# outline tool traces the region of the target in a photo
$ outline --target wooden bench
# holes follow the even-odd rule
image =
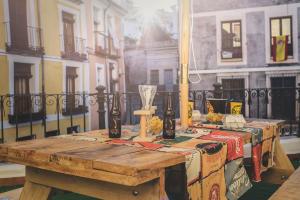
[[[23,188],[21,188],[13,190],[3,193],[0,194],[0,200],[19,200],[21,193]]]
[[[300,198],[300,186],[299,188],[300,182],[300,168],[298,168],[289,178],[271,197],[269,200],[281,200],[285,199],[292,200],[299,200]]]
[[[25,166],[9,163],[0,163],[0,187],[7,186],[23,185],[25,182]]]

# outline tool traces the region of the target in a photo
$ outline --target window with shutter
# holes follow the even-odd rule
[[[244,98],[245,93],[244,88],[245,90],[245,80],[242,78],[238,78],[240,79],[222,79],[222,86],[224,91],[223,93],[223,97],[230,100],[243,102],[242,113],[245,114],[245,96]]]
[[[75,107],[75,100],[76,80],[78,77],[77,72],[77,68],[73,67],[67,67],[66,70],[66,94],[67,100],[66,102],[67,110],[76,108]]]
[[[241,24],[241,20],[237,20],[235,21],[230,21],[222,22],[221,25],[222,34],[221,32],[222,42],[221,59],[225,60],[228,59],[242,59],[242,39]]]
[[[14,112],[20,114],[25,114],[30,112],[31,107],[30,86],[30,80],[32,77],[31,70],[31,66],[30,64],[22,63],[15,63],[14,66],[14,86],[15,100],[14,98],[15,107]]]
[[[66,54],[69,55],[74,54],[75,50],[75,45],[74,38],[75,40],[74,33],[74,24],[75,22],[74,17],[72,14],[65,12],[63,12],[63,31],[64,37],[63,35],[64,43],[64,49]]]
[[[150,83],[154,85],[159,85],[159,70],[151,70],[150,73]]]
[[[288,36],[288,42],[287,46],[288,50],[288,56],[293,56],[293,46],[292,27],[292,18],[291,16],[287,16],[285,17],[281,17],[271,18],[270,21],[270,26],[271,32],[270,30],[271,53],[271,57],[273,57],[273,52],[272,50],[274,45],[273,43],[273,39],[271,38],[278,36]]]
[[[294,88],[296,87],[296,77],[292,76],[293,77],[272,77],[271,80],[271,85],[272,91],[271,89],[272,105],[272,117],[276,119],[282,119],[291,120],[289,119],[295,120],[296,115],[295,110],[296,112],[296,93]]]
[[[11,38],[11,47],[16,49],[20,49],[20,50],[28,48],[28,42],[27,21],[27,7],[26,5],[27,1],[25,0],[9,0],[9,14]]]

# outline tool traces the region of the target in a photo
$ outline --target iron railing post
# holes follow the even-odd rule
[[[19,106],[15,106],[19,104],[19,99],[15,97],[17,96],[12,96],[12,97],[14,100],[14,107],[15,105],[13,112],[15,114],[16,124],[16,141],[18,141],[19,137],[19,126],[18,122],[19,118],[18,120],[19,114]]]
[[[60,95],[58,93],[56,96],[56,105],[57,119],[57,134],[60,135],[60,120],[59,122],[60,118],[60,102],[59,104],[60,99]]]
[[[133,114],[132,109],[132,102],[131,95],[129,92],[128,96],[128,100],[129,110],[129,123],[132,124],[132,112]]]
[[[2,96],[0,96],[0,106],[1,116],[0,114],[1,120],[1,136],[0,143],[4,143],[4,120],[3,122],[4,118],[4,102],[3,104],[4,100],[4,97]]]
[[[104,90],[107,89],[103,86],[99,86],[96,88],[97,92],[97,97],[98,109],[97,113],[98,111],[98,121],[99,129],[103,129],[107,128],[105,126],[105,112],[106,114],[105,107],[105,103]],[[106,103],[109,104],[109,102]]]
[[[47,130],[47,126],[46,117],[47,117],[46,110],[46,94],[44,93],[42,93],[42,103],[43,117],[44,134],[45,137],[46,135]]]
[[[83,118],[84,132],[86,132],[86,98],[85,100],[86,96],[84,91],[83,93]]]
[[[30,109],[29,110],[30,114],[29,112],[30,118],[30,135],[32,139],[33,137],[33,130],[32,115],[32,109],[35,107],[31,105],[36,101],[34,101],[35,99],[34,100],[35,96],[33,95],[31,96],[30,94],[29,97],[30,98],[34,97],[33,98],[33,102],[31,99],[30,104]]]
[[[260,108],[260,90],[258,89],[256,89],[257,97],[257,118],[261,117],[260,116],[260,112],[259,114]]]
[[[298,91],[298,127],[297,136],[300,137],[300,83],[297,85],[299,86]]]

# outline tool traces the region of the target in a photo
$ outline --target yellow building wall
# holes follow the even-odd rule
[[[7,57],[5,56],[0,56],[0,95],[3,95],[9,93],[9,71]]]
[[[60,45],[59,26],[59,22],[58,7],[57,0],[40,0],[41,16],[41,26],[43,34],[44,46],[46,55],[56,56],[60,56]]]
[[[4,132],[4,136],[5,140],[4,141],[5,143],[10,142],[14,142],[16,139],[16,129],[14,126],[13,128],[5,129]],[[44,138],[44,127],[40,122],[39,124],[33,125],[33,134],[35,134],[36,135],[37,139]],[[71,126],[70,124],[70,120],[68,119],[63,119],[65,120],[60,120],[60,131],[61,135],[67,134],[67,128]],[[24,126],[20,125],[22,127],[19,127],[19,137],[26,136],[30,135],[30,126],[28,125]],[[47,122],[47,131],[57,130],[57,121],[50,121],[52,122]],[[79,125],[82,131],[83,131],[84,126],[83,123],[83,118],[74,118],[73,120],[73,124],[74,126]],[[86,124],[88,124],[89,119],[87,116],[86,120]]]
[[[2,24],[1,23],[0,30],[0,49],[4,49],[5,47],[5,26]],[[4,5],[3,0],[0,0],[0,22],[4,22]]]
[[[63,73],[63,60],[59,60],[60,55],[61,57],[60,47],[59,18],[59,5],[62,4],[73,9],[78,9],[79,7],[70,6],[68,3],[65,4],[58,0],[34,0],[35,2],[35,7],[38,8],[38,1],[40,5],[41,24],[43,43],[46,59],[44,63],[45,77],[45,90],[46,94],[59,94],[63,92],[63,80],[64,82]],[[9,94],[9,69],[7,56],[0,56],[0,94]],[[56,107],[56,99],[52,98],[48,98],[47,107],[47,120],[56,116],[57,112]],[[13,142],[16,138],[16,132],[15,125],[9,125],[13,127],[4,129],[4,136],[5,142]],[[34,122],[33,129],[33,133],[37,135],[37,138],[44,138],[44,128],[41,121]],[[30,127],[29,122],[25,124],[19,124],[19,137],[30,135]],[[65,119],[60,119],[60,126],[61,134],[66,134],[66,129],[71,126],[70,121],[70,116]],[[81,130],[83,131],[83,114],[79,115],[73,116],[73,125],[80,125]],[[4,25],[0,25],[0,49],[5,49]],[[47,131],[57,130],[57,121],[47,121]],[[85,74],[85,64],[82,62],[82,79],[83,91],[87,83],[85,79],[86,75]],[[3,0],[0,0],[0,22],[4,22],[3,5]],[[42,92],[42,65],[40,65],[39,84],[39,91]],[[4,118],[5,124],[7,124],[9,109],[7,105],[5,105],[5,113]],[[89,124],[89,114],[86,114],[86,123],[87,129]],[[60,100],[60,115],[62,111],[64,101]],[[50,60],[46,58],[49,56],[57,57]],[[38,13],[36,13],[36,17],[38,20]],[[57,61],[53,60],[57,59]]]
[[[45,64],[45,87],[46,93],[53,94],[61,93],[63,90],[63,67],[62,62],[47,61],[46,59]]]

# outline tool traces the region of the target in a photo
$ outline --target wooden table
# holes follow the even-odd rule
[[[52,188],[56,188],[81,194],[97,198],[110,200],[125,199],[156,200],[165,198],[165,168],[186,162],[185,157],[181,155],[147,150],[141,148],[119,145],[105,144],[93,141],[83,141],[64,138],[51,138],[45,139],[0,145],[0,156],[7,161],[25,165],[26,167],[26,182],[20,198],[22,200],[46,200],[48,197]]]
[[[299,200],[300,198],[300,192],[299,188],[300,182],[300,168],[298,168],[282,186],[273,194],[269,200],[281,200],[285,199],[292,200]]]

